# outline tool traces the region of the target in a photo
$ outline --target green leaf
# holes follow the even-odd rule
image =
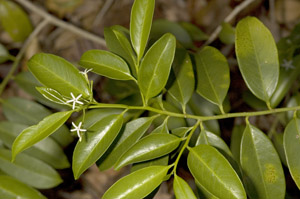
[[[5,62],[10,59],[12,59],[12,57],[9,53],[7,49],[0,43],[0,64]]]
[[[51,88],[57,91],[63,95],[70,97],[72,92],[75,96],[82,94],[83,98],[88,98],[90,95],[90,89],[83,74],[80,74],[78,69],[74,67],[71,63],[62,58],[55,55],[43,53],[40,53],[35,55],[28,61],[28,65],[29,69],[37,79],[40,82],[47,87]]]
[[[64,112],[58,112],[53,114],[46,117],[36,125],[32,126],[29,127],[22,131],[16,139],[13,144],[12,149],[12,160],[14,160],[17,154],[30,147],[36,143],[47,137],[57,130],[59,127],[63,125],[73,112],[74,111],[68,111]]]
[[[182,49],[177,49],[175,55],[174,61],[173,63],[173,67],[172,67],[176,78],[172,86],[168,90],[169,94],[181,104],[184,113],[185,111],[185,106],[192,96],[193,92],[194,92],[195,82],[193,67],[190,57],[186,50]]]
[[[19,42],[24,41],[29,35],[32,31],[32,26],[27,14],[24,12],[22,8],[12,1],[2,0],[0,2],[0,18],[1,24],[3,28],[10,36],[14,41]]]
[[[61,148],[55,141],[50,138],[47,138],[37,143],[30,148],[24,151],[24,153],[41,160],[57,169],[59,169],[68,168],[70,165],[66,156]],[[27,129],[27,125],[24,125],[16,123],[5,121],[1,121],[0,124],[0,138],[8,148],[11,148],[14,140],[26,127]]]
[[[196,146],[200,144],[203,144],[210,145],[216,148],[222,154],[228,159],[232,159],[233,157],[233,156],[229,148],[225,142],[219,137],[213,133],[210,132],[206,130],[203,130],[201,131],[196,143]]]
[[[135,0],[131,11],[130,26],[130,34],[131,42],[135,51],[137,54],[138,59],[137,61],[141,60],[142,56],[143,56],[150,32],[153,15],[155,4],[155,0]]]
[[[242,184],[238,176],[227,160],[214,148],[208,145],[198,145],[197,147],[191,148],[188,157],[188,166],[192,174],[197,181],[206,189],[217,198],[228,199],[234,199],[232,198],[241,199],[247,199],[246,194]]]
[[[150,36],[151,40],[156,40],[166,33],[170,33],[175,36],[178,41],[186,48],[190,48],[194,45],[193,44],[192,40],[188,32],[181,26],[178,23],[169,21],[164,19],[159,19],[154,21],[152,26]]]
[[[137,73],[135,69],[136,56],[130,42],[122,30],[121,32],[117,27],[120,27],[118,26],[113,26],[108,28],[104,28],[104,35],[107,47],[110,51],[118,55],[124,59],[128,64],[131,70],[132,74],[136,77]]]
[[[62,180],[57,172],[53,168],[41,161],[25,154],[21,154],[16,158],[14,163],[11,163],[12,152],[6,149],[0,149],[0,169],[5,173],[33,187],[40,189],[48,189],[56,186],[60,184]]]
[[[2,198],[9,199],[46,199],[46,197],[41,194],[41,193],[27,185],[9,176],[1,175],[0,176],[0,194]]]
[[[300,144],[299,146],[300,140],[300,129],[299,131],[300,125],[300,120],[298,119],[292,119],[286,127],[284,133],[283,141],[284,149],[288,167],[291,175],[298,188],[299,190],[300,188],[300,163],[299,154]]]
[[[88,69],[92,69],[92,72],[114,79],[121,80],[133,80],[135,79],[131,76],[129,68],[126,62],[120,57],[119,56],[107,51],[101,50],[89,50],[82,55],[79,63],[81,66]]]
[[[201,41],[206,40],[208,39],[208,35],[207,35],[200,29],[195,25],[187,22],[180,22],[180,24],[189,34],[192,39],[192,40],[197,41]]]
[[[225,44],[234,44],[235,40],[235,29],[228,23],[222,23],[222,29],[219,35],[219,39]]]
[[[6,118],[10,121],[28,125],[33,125],[37,123],[47,116],[48,116],[52,113],[49,110],[37,103],[26,99],[13,97],[14,98],[9,98],[5,100],[2,102],[3,106],[3,112]],[[73,138],[70,134],[69,129],[64,125],[63,125],[50,136],[62,146],[65,147],[70,144],[73,140]]]
[[[196,143],[196,146],[200,144],[203,144],[210,145],[216,148],[229,162],[235,170],[236,172],[239,176],[241,175],[239,166],[237,162],[235,160],[229,148],[223,139],[213,133],[210,132],[204,129],[204,130],[201,131]]]
[[[80,142],[78,142],[74,150],[72,167],[75,179],[78,179],[82,173],[98,160],[105,152],[114,140],[118,134],[122,126],[123,120],[123,114],[116,114],[105,117],[97,122],[89,128],[86,134],[86,139]]]
[[[11,98],[6,99],[2,102],[3,108],[3,112],[6,118],[10,121],[23,124],[32,125],[37,123],[43,118],[51,114],[51,112],[47,109],[39,104],[36,103],[32,101],[21,98],[13,97]]]
[[[131,167],[130,171],[133,172],[141,169],[144,168],[151,166],[167,166],[169,161],[169,155],[166,155],[164,156],[150,160],[136,163],[134,163]]]
[[[195,55],[197,72],[197,92],[203,97],[213,103],[218,105],[222,111],[222,105],[227,93],[230,84],[230,80],[229,67],[226,59],[223,54],[215,48],[209,46],[205,46],[200,52]]]
[[[278,55],[276,45],[274,40],[270,32],[259,20],[254,17],[247,17],[238,22],[236,29],[236,40],[235,42],[236,52],[239,68],[246,83],[246,84],[253,94],[268,104],[271,96],[275,89],[278,81],[279,73],[279,66]]]
[[[249,124],[244,131],[241,143],[240,162],[243,170],[244,180],[246,186],[247,192],[250,198],[271,199],[275,198],[278,199],[284,198],[285,194],[285,180],[283,171],[281,163],[277,153],[271,142],[265,134],[255,127]]]
[[[181,139],[173,135],[169,134],[150,134],[142,139],[134,145],[122,155],[115,165],[115,169],[119,169],[124,166],[129,164],[149,160],[160,157],[167,154],[171,152],[175,149],[177,148],[181,141]]]
[[[30,71],[24,71],[26,72],[22,72],[18,73],[14,79],[15,81],[21,89],[22,89],[27,93],[31,95],[39,102],[50,107],[55,109],[59,109],[59,110],[68,108],[68,106],[64,105],[57,104],[50,101],[43,96],[37,91],[36,87],[41,87],[42,85],[36,79]]]
[[[99,169],[101,170],[105,170],[111,168],[123,154],[139,140],[144,134],[151,124],[155,116],[153,117],[143,117],[139,118],[127,123],[124,129],[120,134],[119,138],[118,139],[114,145],[112,151],[101,161],[100,162]]]
[[[103,199],[138,199],[143,198],[149,194],[157,187],[162,183],[170,167],[171,166],[149,166],[151,167],[144,168],[134,172],[124,177],[119,180],[106,191],[102,198]]]
[[[167,33],[158,40],[148,51],[142,61],[140,69],[138,75],[138,82],[140,89],[144,96],[146,101],[160,93],[166,84],[169,75],[175,52],[176,40],[174,36],[168,33]]]
[[[43,87],[36,87],[36,89],[43,97],[52,102],[59,104],[66,104],[66,101],[62,95],[57,91],[51,88]]]
[[[273,138],[272,140],[275,148],[280,158],[282,163],[287,167],[288,167],[286,158],[284,148],[283,139],[283,135],[285,134],[281,133],[275,133],[273,134]]]
[[[238,162],[240,162],[240,147],[243,134],[245,127],[244,125],[235,125],[233,128],[231,136],[230,149],[233,155],[234,159]]]
[[[196,197],[192,190],[186,181],[185,181],[180,177],[176,175],[174,175],[173,187],[175,195],[177,199],[196,199]]]

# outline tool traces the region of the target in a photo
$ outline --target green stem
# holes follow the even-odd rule
[[[293,111],[300,110],[300,106],[280,108],[262,111],[250,112],[248,112],[226,113],[221,115],[207,116],[201,116],[188,114],[176,113],[164,110],[157,109],[149,106],[130,106],[122,104],[110,104],[96,103],[95,105],[91,105],[87,108],[93,109],[100,108],[118,108],[122,109],[141,110],[145,110],[161,114],[162,115],[167,115],[172,117],[187,118],[194,119],[202,121],[215,120],[231,118],[240,117],[248,117],[255,116],[272,114],[290,111]]]
[[[9,80],[11,79],[13,74],[16,70],[17,69],[20,62],[27,48],[31,42],[48,23],[48,20],[45,19],[40,23],[38,25],[30,35],[27,39],[24,44],[20,50],[20,51],[16,57],[11,68],[9,72],[6,76],[2,82],[0,86],[0,95],[1,95],[5,88]]]
[[[201,121],[199,119],[198,121],[193,127],[191,131],[187,137],[186,136],[186,140],[179,153],[174,163],[174,167],[172,173],[176,173],[178,163],[184,151],[187,147],[192,136],[199,125]]]

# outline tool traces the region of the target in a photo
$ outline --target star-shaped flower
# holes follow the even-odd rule
[[[83,71],[78,72],[86,76],[88,72],[92,71],[92,68],[88,69],[86,69]]]
[[[82,139],[81,136],[80,132],[84,132],[88,130],[84,129],[81,129],[82,122],[79,123],[77,127],[75,123],[74,125],[73,121],[72,124],[74,127],[75,128],[70,131],[72,132],[76,131],[79,138],[80,143]]]
[[[72,99],[65,102],[68,103],[72,102],[73,103],[72,108],[74,110],[77,102],[78,105],[79,104],[83,105],[84,103],[78,100],[81,98],[82,94],[81,94],[76,97],[74,96],[72,92],[71,93]]]
[[[286,71],[290,69],[294,69],[295,67],[292,63],[294,62],[292,60],[286,61],[288,60],[284,59],[282,65],[282,67],[284,67]]]

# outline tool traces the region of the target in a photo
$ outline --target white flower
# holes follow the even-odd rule
[[[292,63],[293,61],[292,60],[286,61],[288,60],[284,59],[282,65],[282,67],[284,67],[286,71],[290,69],[294,69],[295,67]]]
[[[87,73],[93,70],[92,69],[91,67],[90,69],[86,69],[83,71],[78,72],[82,74],[85,76],[87,76]]]
[[[76,97],[74,96],[72,92],[71,93],[72,99],[65,102],[68,103],[72,102],[73,103],[72,108],[74,111],[76,104],[77,103],[83,105],[84,103],[78,100],[81,98],[82,94],[81,94]]]
[[[72,121],[72,124],[74,127],[75,128],[70,131],[72,132],[77,131],[77,134],[79,138],[80,143],[82,139],[81,136],[80,132],[84,132],[88,130],[84,129],[81,129],[82,122],[79,123],[77,127]]]

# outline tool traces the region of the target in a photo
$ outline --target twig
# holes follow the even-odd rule
[[[49,22],[47,19],[45,19],[40,23],[39,23],[37,27],[34,30],[29,36],[22,47],[17,55],[9,72],[1,83],[0,88],[0,95],[1,95],[4,89],[8,82],[11,78],[13,74],[16,70],[27,48],[31,42],[39,33]]]
[[[55,25],[68,30],[85,38],[97,43],[106,46],[105,41],[104,39],[89,32],[79,28],[69,23],[63,21],[51,15],[27,0],[14,0],[17,2],[28,9],[46,19],[51,23]]]
[[[229,22],[238,14],[245,8],[250,4],[256,0],[245,0],[240,4],[234,8],[234,9],[224,20],[224,22],[228,23]],[[209,38],[204,44],[203,46],[205,46],[211,44],[218,36],[222,28],[222,25],[219,25],[214,31]]]
[[[95,18],[94,22],[93,23],[93,27],[101,21],[103,17],[107,12],[112,5],[114,1],[115,0],[106,0],[103,6],[100,11]]]

